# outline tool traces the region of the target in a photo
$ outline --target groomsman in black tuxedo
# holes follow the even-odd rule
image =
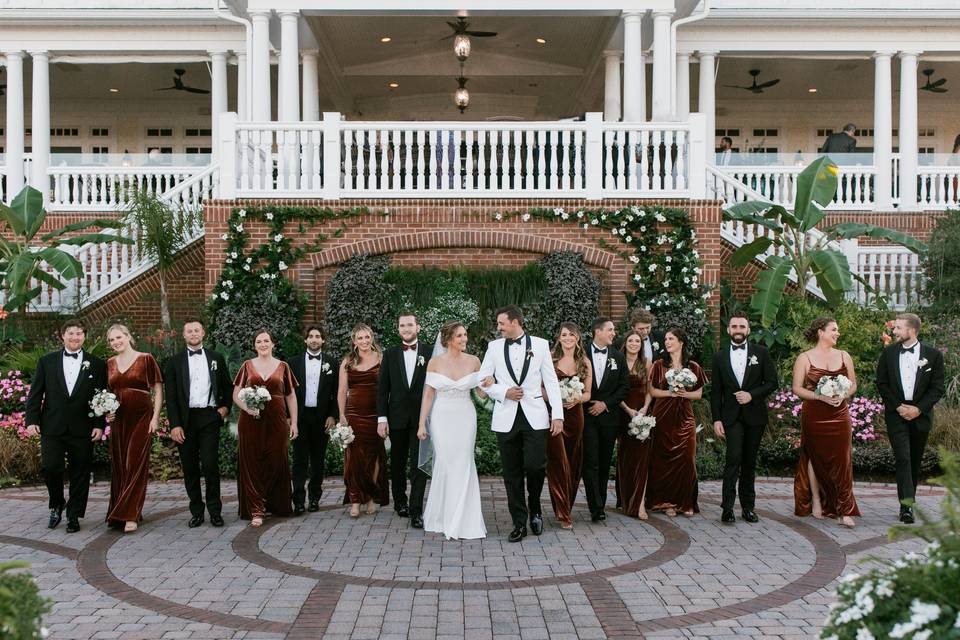
[[[915,521],[911,505],[914,500],[925,446],[932,427],[934,406],[945,393],[943,356],[939,350],[918,341],[921,324],[920,316],[910,313],[897,314],[893,331],[896,341],[882,352],[876,370],[876,383],[884,402],[887,433],[894,452],[898,498],[901,504],[899,520],[910,525]]]
[[[587,355],[593,366],[591,398],[584,414],[583,451],[583,477],[587,499],[592,521],[597,522],[605,520],[605,509],[610,469],[617,435],[620,428],[621,413],[620,404],[630,392],[629,372],[624,355],[610,345],[615,337],[615,325],[610,319],[601,317],[593,321],[592,328],[592,340],[587,349]]]
[[[730,346],[716,353],[713,360],[711,392],[711,408],[716,436],[726,441],[726,456],[722,491],[721,522],[729,524],[735,523],[734,505],[738,492],[738,479],[740,502],[743,519],[751,523],[759,522],[755,512],[755,479],[757,458],[763,432],[768,422],[766,397],[778,387],[777,371],[766,348],[746,341],[750,331],[749,321],[745,316],[733,315],[728,320],[727,332],[730,338]]]
[[[296,389],[298,412],[299,437],[292,441],[293,453],[292,475],[294,515],[301,515],[306,510],[318,512],[324,476],[325,458],[328,439],[327,431],[336,424],[338,417],[337,394],[339,377],[337,371],[339,364],[334,358],[321,351],[326,337],[321,327],[315,325],[307,327],[305,334],[306,351],[286,360],[299,384]],[[309,476],[309,495],[305,487]],[[309,496],[309,506],[305,508],[305,500]]]
[[[651,330],[656,318],[652,313],[645,309],[637,309],[630,313],[629,325],[632,330],[636,331],[643,341],[643,349],[646,362],[651,363],[658,359],[662,358],[664,353],[664,333]],[[624,340],[619,336],[614,343],[614,347],[622,353]]]
[[[423,529],[423,501],[427,476],[419,467],[418,459],[420,443],[417,434],[426,371],[434,346],[418,342],[420,328],[415,314],[406,312],[398,317],[398,331],[403,344],[387,349],[384,353],[379,374],[377,407],[378,415],[378,432],[383,439],[389,434],[391,441],[390,463],[391,471],[392,495],[396,513],[401,517],[410,517],[412,528]],[[409,461],[410,499],[407,499],[407,467]]]
[[[61,521],[64,509],[67,515],[67,533],[80,531],[79,518],[84,517],[87,504],[94,443],[102,437],[106,418],[93,416],[89,404],[96,392],[107,388],[107,371],[103,361],[84,351],[85,327],[81,320],[73,319],[63,323],[60,332],[63,348],[42,357],[32,378],[30,391],[27,399],[25,420],[28,434],[40,436],[41,462],[49,497],[49,513],[48,527],[54,529]],[[69,485],[69,500],[64,500],[64,486],[65,456]]]
[[[232,384],[224,357],[220,353],[204,348],[205,328],[200,318],[190,318],[183,323],[182,332],[187,347],[167,360],[164,373],[167,414],[171,429],[171,438],[177,443],[184,477],[184,485],[190,501],[191,518],[187,527],[194,528],[204,524],[204,508],[209,512],[211,526],[223,527],[219,461],[220,431],[232,405]],[[205,478],[206,506],[203,500],[200,482],[201,475]]]

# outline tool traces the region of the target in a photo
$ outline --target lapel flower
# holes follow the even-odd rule
[[[758,363],[758,359],[756,355],[752,355],[749,360],[748,364],[751,365],[757,365]]]
[[[654,341],[650,343],[652,344],[651,345],[653,350],[656,351],[660,350],[660,346],[658,342]]]
[[[531,349],[526,350],[525,359],[529,360],[530,359],[533,357],[533,350]]]
[[[423,356],[421,355],[419,356],[418,357],[417,362],[418,366],[424,366],[425,362],[425,360]]]
[[[211,360],[210,365],[210,370],[213,371],[217,371],[218,365],[216,360]]]
[[[90,361],[88,360],[84,360],[81,365],[81,369],[85,370],[89,369],[90,365]]]
[[[926,367],[927,363],[928,365],[928,360],[925,358],[920,358],[917,363],[917,367],[920,368]]]
[[[328,362],[324,362],[321,366],[321,371],[325,372],[329,376],[332,372],[330,365]]]
[[[612,371],[616,371],[618,368],[616,361],[612,358],[608,358],[607,362],[608,368]]]

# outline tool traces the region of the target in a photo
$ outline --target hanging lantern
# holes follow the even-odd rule
[[[454,94],[454,102],[461,114],[468,108],[470,97],[469,93],[465,86],[468,79],[464,78],[462,75],[457,79],[458,87]]]
[[[458,34],[454,36],[453,47],[454,52],[457,58],[461,63],[466,61],[471,52],[471,42],[469,36],[462,34]]]

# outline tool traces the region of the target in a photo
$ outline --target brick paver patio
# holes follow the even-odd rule
[[[441,536],[413,530],[389,508],[352,521],[341,508],[342,482],[328,478],[322,511],[298,518],[268,519],[263,529],[251,529],[235,517],[235,484],[224,482],[227,527],[188,529],[185,497],[180,483],[151,484],[141,528],[134,534],[115,533],[103,525],[109,484],[96,484],[81,533],[46,529],[46,498],[42,487],[0,491],[0,558],[29,560],[43,593],[55,602],[45,621],[52,638],[264,638],[471,638],[573,639],[602,638],[814,638],[829,609],[833,580],[868,556],[894,557],[923,547],[918,540],[888,541],[886,533],[897,510],[895,486],[858,483],[856,493],[863,515],[855,530],[792,515],[792,486],[789,480],[767,479],[758,484],[760,524],[719,524],[719,483],[701,483],[701,514],[690,518],[656,515],[644,523],[610,511],[605,524],[591,524],[584,506],[578,510],[573,531],[561,530],[549,517],[544,534],[513,545],[505,542],[510,526],[501,480],[481,480],[488,537],[481,541],[446,541]],[[942,491],[926,487],[918,501],[933,512],[940,504]]]

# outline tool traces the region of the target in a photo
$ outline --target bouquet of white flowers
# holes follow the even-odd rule
[[[263,386],[257,386],[253,387],[245,387],[240,390],[239,394],[239,398],[249,409],[258,411],[264,408],[269,401],[271,397],[269,390]]]
[[[116,395],[107,389],[96,391],[89,403],[92,412],[88,414],[91,417],[101,417],[115,413],[120,405],[119,401]]]
[[[628,434],[633,437],[641,441],[649,439],[652,430],[656,424],[656,419],[652,416],[637,413],[631,420],[628,426]]]
[[[852,382],[845,375],[838,375],[836,376],[824,376],[820,378],[816,388],[816,393],[825,397],[846,397],[849,391],[852,387]]]
[[[338,447],[341,451],[345,451],[349,445],[354,441],[355,437],[353,430],[347,423],[337,423],[328,433],[330,443]]]
[[[666,380],[671,391],[676,392],[691,388],[697,383],[698,379],[696,375],[688,368],[684,368],[677,370],[671,368],[665,374]]]
[[[560,384],[561,399],[564,404],[572,401],[577,402],[581,401],[585,386],[578,376],[572,376],[563,380]]]

